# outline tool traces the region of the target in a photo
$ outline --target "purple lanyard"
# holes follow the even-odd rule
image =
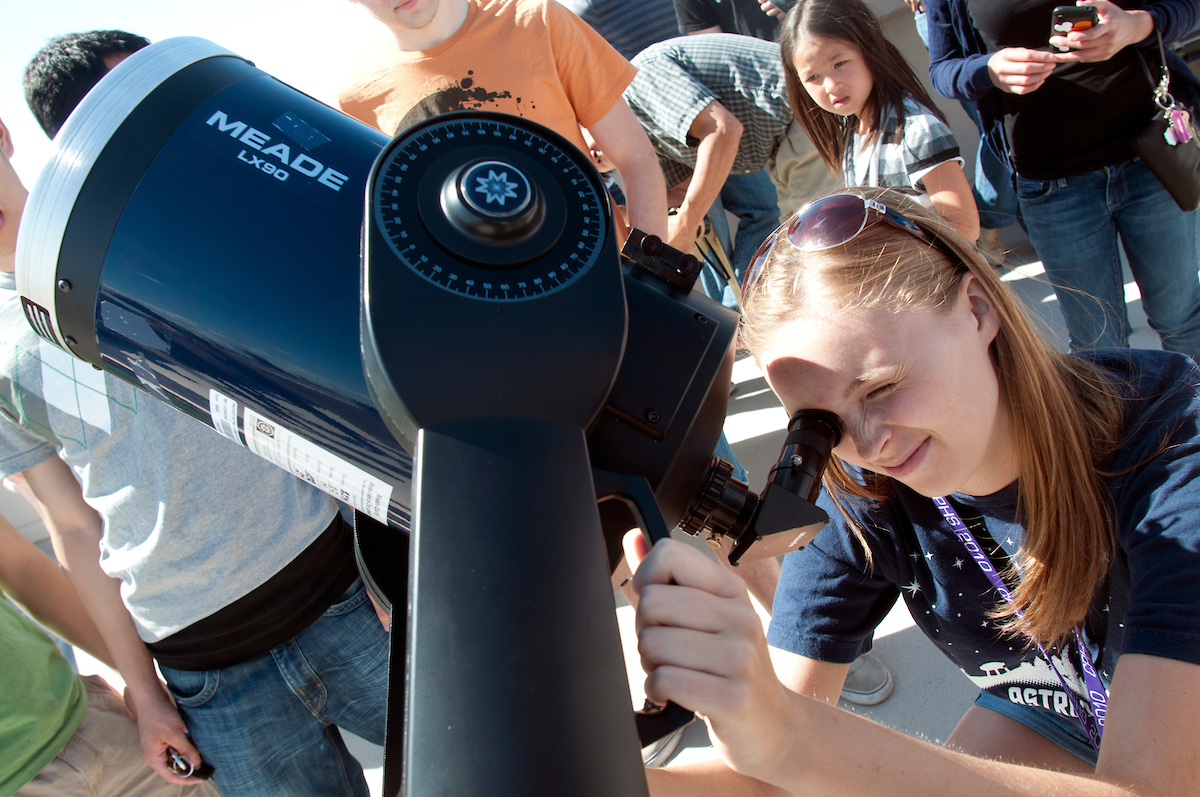
[[[1099,751],[1106,712],[1108,694],[1095,669],[1078,627],[1072,631],[1078,648],[1082,665],[1084,679],[1092,711],[1090,715],[1083,712],[1073,690],[1069,687],[1041,642],[1035,640],[1036,646],[1055,674],[1093,747]],[[933,501],[955,535],[1003,599],[1008,602],[1012,602],[1011,592],[1003,582],[985,553],[956,511],[945,497],[933,497]],[[1023,613],[1017,608],[1016,615],[1021,618]]]

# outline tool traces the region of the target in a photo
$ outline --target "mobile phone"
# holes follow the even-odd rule
[[[1051,35],[1060,35],[1064,36],[1071,31],[1082,31],[1090,29],[1099,24],[1099,16],[1098,9],[1093,6],[1061,6],[1053,8],[1052,14]]]

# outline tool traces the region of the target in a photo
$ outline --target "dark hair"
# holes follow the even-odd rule
[[[841,117],[821,109],[808,94],[794,65],[794,57],[799,43],[804,40],[833,39],[853,45],[860,51],[874,81],[871,95],[863,110],[870,132],[868,142],[873,142],[879,134],[878,121],[886,109],[892,108],[902,120],[905,95],[910,95],[944,122],[945,119],[902,54],[884,35],[876,17],[861,0],[800,0],[789,12],[781,26],[779,38],[787,91],[794,115],[805,128],[822,159],[831,170],[841,173],[844,153],[854,117]],[[896,142],[903,140],[902,124],[896,135]]]
[[[27,104],[46,134],[53,138],[69,115],[88,92],[109,71],[103,60],[110,55],[130,54],[149,45],[149,40],[117,29],[68,34],[54,38],[34,56],[25,71],[23,82]]]

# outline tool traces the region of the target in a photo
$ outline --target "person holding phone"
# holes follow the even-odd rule
[[[1015,169],[1018,202],[1031,240],[1055,288],[1073,349],[1128,345],[1129,330],[1120,254],[1124,249],[1151,327],[1160,335],[1163,348],[1200,356],[1200,282],[1197,271],[1197,212],[1182,212],[1147,166],[1135,156],[1129,144],[1155,113],[1151,84],[1139,58],[1139,49],[1158,80],[1157,31],[1165,42],[1179,38],[1200,24],[1200,0],[1156,0],[1128,10],[1107,0],[1079,0],[1075,7],[1096,20],[1095,26],[1066,32],[1051,29],[1060,0],[925,0],[929,21],[932,85],[945,96],[978,102],[990,147]],[[1195,109],[1200,83],[1177,55],[1167,52],[1174,98]]]
[[[831,520],[805,549],[786,554],[767,638],[737,578],[689,547],[664,539],[647,555],[640,530],[625,537],[638,599],[636,625],[648,699],[674,702],[703,715],[721,761],[647,772],[652,795],[1049,795],[1141,797],[1200,793],[1200,762],[1193,737],[1200,720],[1200,500],[1192,484],[1200,475],[1200,368],[1179,353],[1118,349],[1066,354],[1049,345],[1026,315],[1021,301],[975,248],[936,214],[893,190],[859,188],[819,200],[800,212],[765,242],[743,288],[742,338],[788,413],[816,409],[837,415],[841,429],[818,501]],[[899,597],[926,638],[982,691],[941,748],[834,706],[847,666]]]

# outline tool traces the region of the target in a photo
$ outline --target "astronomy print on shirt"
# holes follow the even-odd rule
[[[1002,661],[987,661],[979,664],[977,674],[962,668],[975,685],[995,696],[1016,704],[1043,709],[1065,717],[1077,719],[1077,714],[1057,675],[1044,657],[1038,655],[1021,662],[1011,669],[1007,663]],[[1073,692],[1077,703],[1086,703],[1086,691],[1082,677],[1078,675],[1073,659],[1064,651],[1052,655],[1054,666]]]
[[[971,596],[985,593],[998,600],[966,553],[951,545],[930,547],[921,554],[910,552],[909,559],[919,558],[926,566],[905,573],[900,589],[915,623],[978,688],[1014,704],[1045,710],[1074,722],[1078,719],[1076,705],[1090,712],[1077,644],[1072,636],[1055,648],[1047,648],[1058,675],[1037,648],[1025,640],[1003,635],[996,622],[985,614],[989,604]],[[1008,562],[1004,551],[981,529],[974,530],[995,563]],[[1091,639],[1084,638],[1094,659],[1098,648]],[[1003,535],[1003,542],[1015,550],[1015,539]],[[1101,626],[1108,621],[1106,604],[1102,611]],[[1111,678],[1110,670],[1101,672],[1105,683]],[[1072,700],[1063,686],[1063,680],[1074,695]]]

